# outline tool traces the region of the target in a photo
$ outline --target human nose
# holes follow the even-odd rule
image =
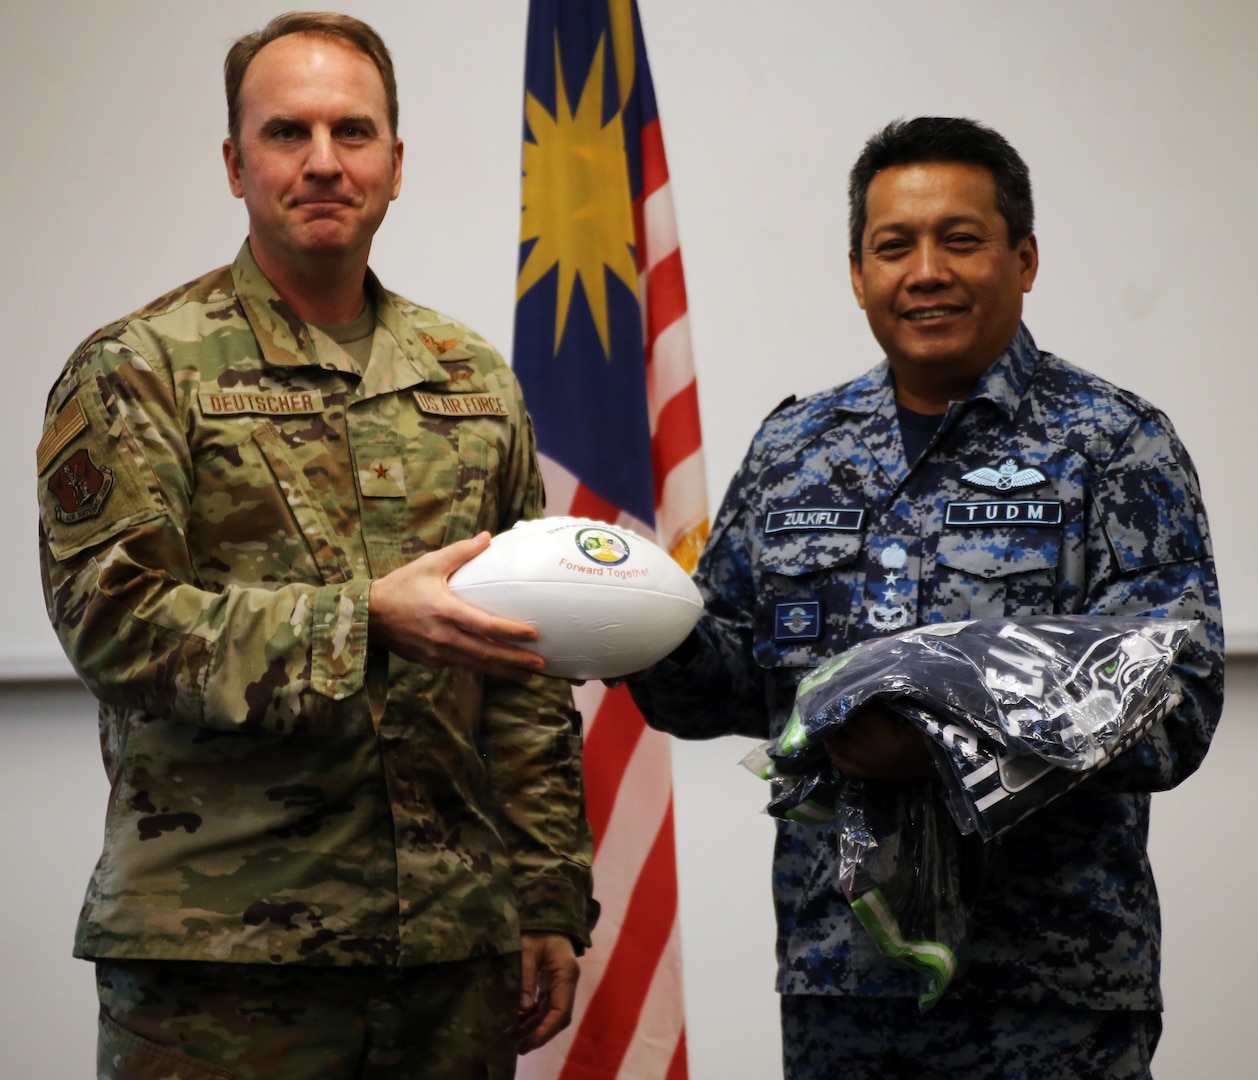
[[[938,245],[925,238],[915,246],[910,256],[908,282],[910,288],[929,289],[947,284],[949,272],[947,253]]]
[[[335,141],[330,130],[317,130],[312,133],[307,157],[305,170],[308,176],[325,178],[338,176],[341,171]]]

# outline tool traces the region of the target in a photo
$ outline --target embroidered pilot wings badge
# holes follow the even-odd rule
[[[1001,491],[1034,487],[1047,482],[1046,475],[1034,467],[1020,468],[1016,458],[1008,457],[1001,462],[997,469],[984,467],[968,472],[961,477],[962,481],[981,488],[990,488]]]

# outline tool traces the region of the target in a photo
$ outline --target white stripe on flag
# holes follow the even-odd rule
[[[666,183],[643,201],[643,218],[646,237],[646,266],[648,272],[679,247],[679,240],[674,207],[671,194],[671,183]]]
[[[683,1033],[681,943],[679,910],[667,945],[654,974],[633,1040],[618,1074],[619,1080],[653,1080],[666,1075],[678,1042]]]

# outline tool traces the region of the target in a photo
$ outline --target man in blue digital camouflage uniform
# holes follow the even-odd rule
[[[1172,787],[1199,767],[1221,712],[1223,634],[1208,526],[1193,465],[1165,415],[1140,399],[1037,348],[1020,315],[1039,266],[1026,164],[999,134],[967,120],[923,118],[892,124],[869,140],[850,176],[850,260],[853,289],[887,360],[847,385],[780,406],[763,424],[728,492],[696,575],[708,609],[694,635],[632,688],[651,725],[690,739],[734,733],[766,738],[781,731],[799,681],[816,663],[863,640],[914,625],[995,616],[1057,613],[1160,616],[1200,620],[1176,667],[1184,703],[1131,750],[1071,792],[989,844],[962,837],[962,887],[972,920],[962,970],[939,1005],[920,1014],[917,975],[880,954],[848,908],[837,883],[834,827],[778,822],[774,875],[785,1071],[792,1080],[868,1077],[1145,1077],[1160,1031],[1159,910],[1146,850],[1151,792]],[[858,713],[826,747],[841,772],[880,783],[920,782],[934,773],[922,736],[883,713]]]

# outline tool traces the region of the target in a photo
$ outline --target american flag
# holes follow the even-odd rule
[[[708,532],[705,476],[684,280],[663,142],[637,7],[633,0],[531,0],[526,58],[521,241],[513,363],[534,420],[547,493],[547,513],[597,518],[651,536],[692,570]],[[587,810],[595,841],[594,880],[602,914],[581,972],[574,1023],[547,1046],[520,1061],[523,1080],[683,1080],[687,1077],[670,754],[668,738],[647,728],[626,691],[592,683],[575,691],[584,720]]]

